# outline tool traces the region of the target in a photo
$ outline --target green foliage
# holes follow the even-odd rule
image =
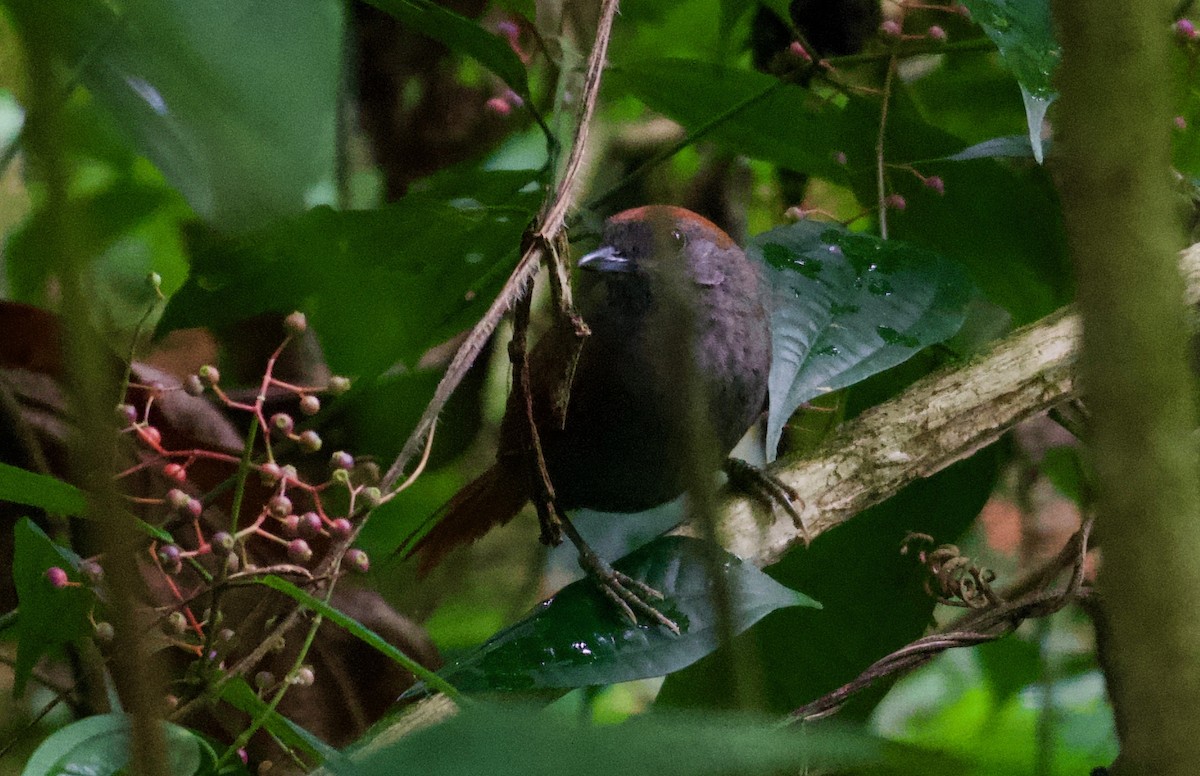
[[[534,612],[442,671],[442,675],[463,692],[506,691],[602,685],[665,675],[691,664],[719,645],[718,621],[723,604],[714,600],[709,571],[716,564],[725,576],[732,595],[728,603],[732,629],[739,633],[777,609],[798,606],[819,608],[819,604],[807,596],[784,587],[754,567],[716,547],[686,537],[670,536],[655,540],[614,564],[616,569],[662,592],[666,600],[656,603],[660,611],[678,624],[682,632],[678,637],[654,623],[627,624],[588,579],[578,580],[538,606]],[[715,552],[718,558],[704,557]]]
[[[751,655],[767,681],[758,700],[762,710],[782,715],[854,679],[866,666],[923,634],[930,621],[935,604],[923,586],[927,573],[912,554],[900,553],[909,532],[924,532],[950,542],[973,521],[994,485],[999,450],[988,449],[932,477],[915,482],[899,494],[816,539],[807,550],[794,552],[766,571],[781,584],[808,592],[823,604],[822,609],[791,609],[780,612],[743,636],[738,654]],[[730,652],[724,650],[668,678],[658,698],[659,705],[683,708],[726,708],[731,702],[725,678]],[[840,716],[863,720],[886,688],[877,687],[852,701]]]
[[[957,773],[957,764],[933,750],[896,746],[864,733],[847,730],[779,730],[776,723],[729,716],[652,715],[618,726],[590,726],[519,706],[475,707],[432,729],[424,730],[334,768],[336,774],[370,776],[394,772],[400,762],[406,770],[433,776],[478,773],[481,766],[496,776],[554,776],[566,772],[579,776],[654,776],[661,773],[716,774],[751,774],[839,767],[860,767],[873,774],[900,774],[918,771],[928,774]]]
[[[56,478],[27,471],[0,462],[0,500],[36,507],[53,514],[64,515],[78,515],[86,508],[85,495],[72,485]]]
[[[36,663],[42,655],[88,636],[92,631],[89,615],[95,599],[92,592],[83,586],[77,567],[80,560],[75,553],[55,543],[31,520],[24,518],[16,524],[12,574],[19,602],[17,626],[18,650],[15,666],[14,697],[22,693]],[[53,585],[46,572],[53,568],[60,569],[71,584],[61,587]]]
[[[774,294],[771,329],[773,338],[766,445],[768,458],[773,458],[783,427],[797,408],[819,395],[845,388],[908,359],[920,350],[953,336],[962,324],[974,290],[960,266],[895,240],[883,240],[809,220],[758,235],[747,246],[748,254],[762,262]]]
[[[25,766],[21,776],[59,776],[63,774],[88,774],[92,776],[114,776],[127,772],[130,756],[130,720],[123,714],[108,714],[89,717],[75,722],[57,731],[42,743]],[[167,746],[166,772],[172,776],[197,776],[216,773],[217,757],[211,746],[195,732],[169,723],[161,723]],[[240,769],[221,772],[226,773],[246,772]]]

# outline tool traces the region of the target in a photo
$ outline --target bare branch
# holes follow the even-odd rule
[[[457,351],[428,406],[399,454],[383,478],[381,487],[386,494],[399,481],[406,466],[419,449],[433,423],[483,348],[504,315],[521,296],[527,292],[546,254],[563,234],[566,216],[574,204],[579,172],[597,99],[618,0],[603,0],[596,36],[588,59],[585,80],[577,115],[575,136],[566,161],[558,176],[557,183],[546,200],[534,225],[527,234],[526,245],[516,267],[500,293]],[[556,261],[559,294],[563,294],[564,277],[560,264]],[[563,298],[570,303],[569,286]]]

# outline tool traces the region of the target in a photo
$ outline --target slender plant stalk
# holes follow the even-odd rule
[[[1097,475],[1097,533],[1104,553],[1098,584],[1109,629],[1103,656],[1122,749],[1113,774],[1194,774],[1200,759],[1200,622],[1200,484],[1194,435],[1197,422],[1194,382],[1188,368],[1188,335],[1183,284],[1175,254],[1183,242],[1173,203],[1170,164],[1171,119],[1169,61],[1171,3],[1100,0],[1086,4],[1059,0],[1054,6],[1063,47],[1057,132],[1063,210],[1078,281],[1078,302],[1083,324],[1081,379],[1092,420],[1091,449]]]

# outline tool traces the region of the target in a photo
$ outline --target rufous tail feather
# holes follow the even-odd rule
[[[419,556],[418,576],[424,576],[452,550],[459,546],[472,543],[494,528],[510,522],[521,510],[529,499],[526,477],[520,469],[497,463],[463,488],[432,515],[429,520],[436,521],[431,529],[403,552],[405,557]]]

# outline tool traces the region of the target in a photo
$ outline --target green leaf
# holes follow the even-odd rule
[[[221,229],[246,230],[334,197],[335,137],[343,39],[343,5],[335,0],[314,0],[298,4],[284,0],[272,0],[232,6],[220,0],[141,0],[114,5],[94,0],[75,0],[69,3],[10,3],[18,25],[56,53],[80,78],[104,113],[111,117],[132,147],[155,163],[197,213]]]
[[[691,664],[718,647],[718,634],[706,553],[717,552],[722,555],[721,566],[733,592],[732,611],[734,631],[741,632],[775,609],[796,606],[820,607],[813,599],[779,585],[752,565],[696,539],[666,535],[616,562],[614,567],[662,592],[667,599],[656,604],[660,611],[678,623],[682,632],[678,637],[655,624],[629,625],[589,579],[578,580],[535,608],[526,618],[496,635],[483,646],[444,669],[439,673],[465,693],[492,690],[508,691],[600,685],[664,675]]]
[[[442,43],[453,51],[473,58],[490,70],[526,100],[531,99],[525,66],[506,40],[483,29],[477,23],[428,0],[367,0],[370,4],[391,15],[401,22],[425,36]]]
[[[235,677],[221,686],[219,698],[255,719],[261,719],[266,730],[288,748],[302,751],[323,761],[331,760],[339,756],[337,751],[297,724],[271,708],[250,686],[242,677]]]
[[[975,290],[962,267],[927,251],[892,240],[887,241],[820,222],[802,221],[756,236],[747,246],[747,254],[763,263],[774,295],[772,314],[773,357],[769,383],[769,407],[766,444],[769,458],[773,458],[784,425],[797,407],[819,395],[843,388],[905,361],[925,347],[951,337],[962,324]]]
[[[1020,85],[1027,118],[1029,138],[1036,160],[1042,162],[1041,129],[1046,110],[1057,96],[1052,84],[1054,72],[1061,57],[1061,50],[1055,38],[1053,23],[1049,0],[962,0],[972,17],[999,48],[1001,59],[1016,77]]]
[[[129,719],[124,714],[108,714],[84,718],[72,723],[54,733],[39,745],[22,771],[22,776],[113,776],[128,772],[131,736]],[[167,772],[173,776],[190,776],[194,774],[210,774],[216,771],[217,758],[211,746],[195,732],[164,721],[162,725],[167,745]]]
[[[978,514],[995,484],[1000,458],[996,445],[927,479],[917,481],[892,498],[815,539],[809,549],[797,549],[765,571],[782,584],[807,591],[823,603],[822,610],[790,609],[777,613],[743,635],[733,650],[722,650],[691,667],[668,677],[656,701],[660,706],[696,709],[729,707],[728,662],[736,656],[754,655],[761,675],[770,679],[760,700],[762,710],[774,714],[785,714],[851,681],[875,661],[926,633],[935,603],[923,586],[927,573],[912,553],[900,554],[901,542],[910,531],[927,532],[939,542],[953,542]],[[838,718],[864,720],[890,683],[884,682],[851,699]]]
[[[73,552],[56,544],[29,518],[22,518],[14,528],[13,576],[19,604],[17,658],[14,669],[14,697],[20,696],[36,662],[45,653],[90,635],[92,631],[89,615],[94,599],[92,592],[82,585],[81,577],[76,570],[80,559]],[[54,587],[45,575],[52,566],[62,569],[74,585],[61,588]]]
[[[1048,449],[1038,467],[1059,493],[1079,505],[1084,506],[1084,496],[1088,489],[1088,482],[1083,460],[1077,447],[1061,446]]]
[[[339,212],[323,207],[236,240],[223,240],[208,232],[195,235],[192,277],[170,301],[160,325],[163,330],[200,325],[213,327],[267,311],[286,312],[304,310],[334,372],[350,375],[377,374],[399,362],[412,366],[426,350],[474,323],[501,286],[517,256],[521,236],[541,197],[531,172],[479,172],[465,189],[415,192],[395,204],[374,210]]]
[[[780,729],[777,722],[732,715],[703,717],[660,714],[642,716],[620,725],[581,725],[577,718],[519,707],[478,706],[465,710],[448,721],[355,756],[353,765],[333,766],[333,772],[363,776],[392,776],[402,762],[404,772],[432,776],[487,773],[491,776],[658,776],[665,774],[713,775],[827,772],[838,767],[871,766],[873,774],[953,774],[961,766],[933,750],[892,744],[872,735],[831,725],[816,728]]]
[[[948,161],[965,161],[986,158],[1032,158],[1035,154],[1028,137],[1019,135],[993,138],[973,145],[955,154],[945,157]]]
[[[664,58],[619,64],[606,75],[606,88],[629,92],[645,104],[733,152],[771,162],[788,169],[808,173],[837,182],[856,180],[873,185],[880,112],[879,102],[853,96],[840,101],[824,99],[802,87],[787,84],[765,74],[694,60]],[[961,149],[961,142],[949,134],[929,127],[908,102],[895,102],[888,114],[888,161],[897,164],[916,160],[942,157]],[[838,153],[845,154],[846,163],[839,161]]]
[[[86,507],[86,501],[83,493],[73,485],[51,476],[32,472],[0,462],[0,501],[7,501],[39,508],[49,513],[65,516],[82,514]]]
[[[447,684],[434,673],[403,653],[369,628],[285,580],[271,575],[254,580],[255,581],[290,597],[307,608],[325,617],[397,663],[414,675],[444,693],[457,698],[458,694],[453,687]]]

